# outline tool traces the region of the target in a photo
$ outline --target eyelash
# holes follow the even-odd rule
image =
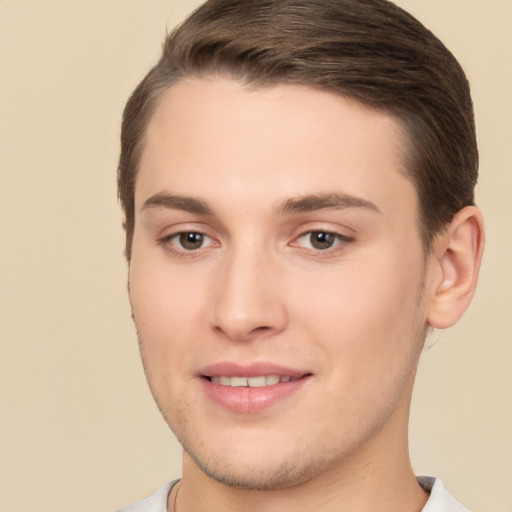
[[[164,248],[167,251],[178,257],[195,257],[200,250],[205,247],[200,247],[196,249],[177,248],[176,245],[180,242],[172,243],[173,239],[176,239],[185,235],[191,235],[200,236],[204,239],[209,239],[215,242],[214,245],[221,245],[205,233],[200,231],[192,231],[182,231],[171,234],[158,239],[158,244]]]
[[[303,248],[306,250],[314,251],[315,254],[321,256],[328,256],[343,249],[341,246],[354,242],[354,238],[337,232],[319,229],[317,230],[310,230],[303,233],[294,239],[294,241],[291,245],[295,247],[301,247],[298,242],[303,239],[309,238],[311,245],[311,236],[315,234],[333,238],[333,245],[322,249],[320,249],[313,247]]]
[[[332,231],[319,229],[317,230],[309,230],[300,234],[289,245],[292,247],[297,247],[305,250],[314,252],[315,255],[324,256],[332,255],[332,253],[342,250],[341,246],[354,242],[355,238]],[[167,251],[178,257],[197,257],[200,250],[206,248],[202,245],[195,249],[177,248],[176,245],[181,242],[171,242],[175,239],[190,235],[202,237],[202,243],[206,238],[214,242],[209,246],[217,247],[221,245],[214,239],[202,231],[182,231],[171,234],[158,239],[157,243]],[[322,249],[311,247],[301,247],[299,241],[316,234],[334,238],[333,245]]]

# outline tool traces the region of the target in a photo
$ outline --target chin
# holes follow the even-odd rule
[[[242,462],[234,459],[228,460],[224,458],[220,460],[213,458],[206,461],[196,456],[188,450],[186,450],[200,470],[210,478],[222,484],[230,487],[248,490],[277,490],[291,488],[304,483],[308,481],[318,473],[318,468],[309,461],[293,459],[294,460],[274,461],[269,461],[265,464]]]
[[[326,472],[332,464],[336,464],[336,458],[340,451],[340,447],[336,450],[328,446],[318,446],[318,443],[309,443],[297,438],[280,439],[277,443],[269,436],[249,436],[243,441],[231,436],[231,443],[214,438],[198,442],[200,438],[189,436],[185,439],[178,434],[178,438],[190,460],[206,475],[213,480],[229,487],[250,490],[279,490],[292,488],[303,484]]]

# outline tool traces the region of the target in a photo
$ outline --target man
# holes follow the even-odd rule
[[[135,90],[124,112],[118,189],[125,215],[130,299],[148,383],[164,417],[184,448],[182,478],[123,511],[179,512],[249,510],[310,511],[467,511],[445,491],[439,479],[415,477],[408,457],[407,422],[416,369],[428,329],[450,327],[463,315],[474,293],[483,246],[483,223],[472,195],[477,176],[477,155],[471,98],[465,75],[451,53],[415,19],[386,0],[209,0],[168,37],[161,60]]]

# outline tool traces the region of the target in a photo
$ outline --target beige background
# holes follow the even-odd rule
[[[122,254],[123,241],[115,188],[120,112],[129,93],[157,57],[166,25],[172,26],[199,1],[191,0],[145,1],[43,1],[0,0],[0,328],[0,512],[106,512],[146,494],[180,472],[180,451],[152,402],[140,365],[125,292],[126,268]],[[510,203],[512,187],[511,153],[512,139],[512,0],[402,0],[397,2],[414,13],[447,43],[464,65],[473,86],[481,153],[481,176],[477,199],[486,216],[488,241],[479,290],[467,317],[451,331],[434,333],[421,363],[411,421],[411,450],[416,471],[439,475],[458,498],[479,512],[512,512],[512,414],[511,401],[512,209]]]

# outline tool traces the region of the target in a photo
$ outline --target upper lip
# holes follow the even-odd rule
[[[292,368],[268,362],[254,362],[247,364],[243,364],[226,361],[212,364],[205,367],[200,370],[199,374],[204,377],[220,376],[235,377],[251,377],[275,375],[282,376],[289,376],[294,378],[298,378],[310,374],[310,372]]]

